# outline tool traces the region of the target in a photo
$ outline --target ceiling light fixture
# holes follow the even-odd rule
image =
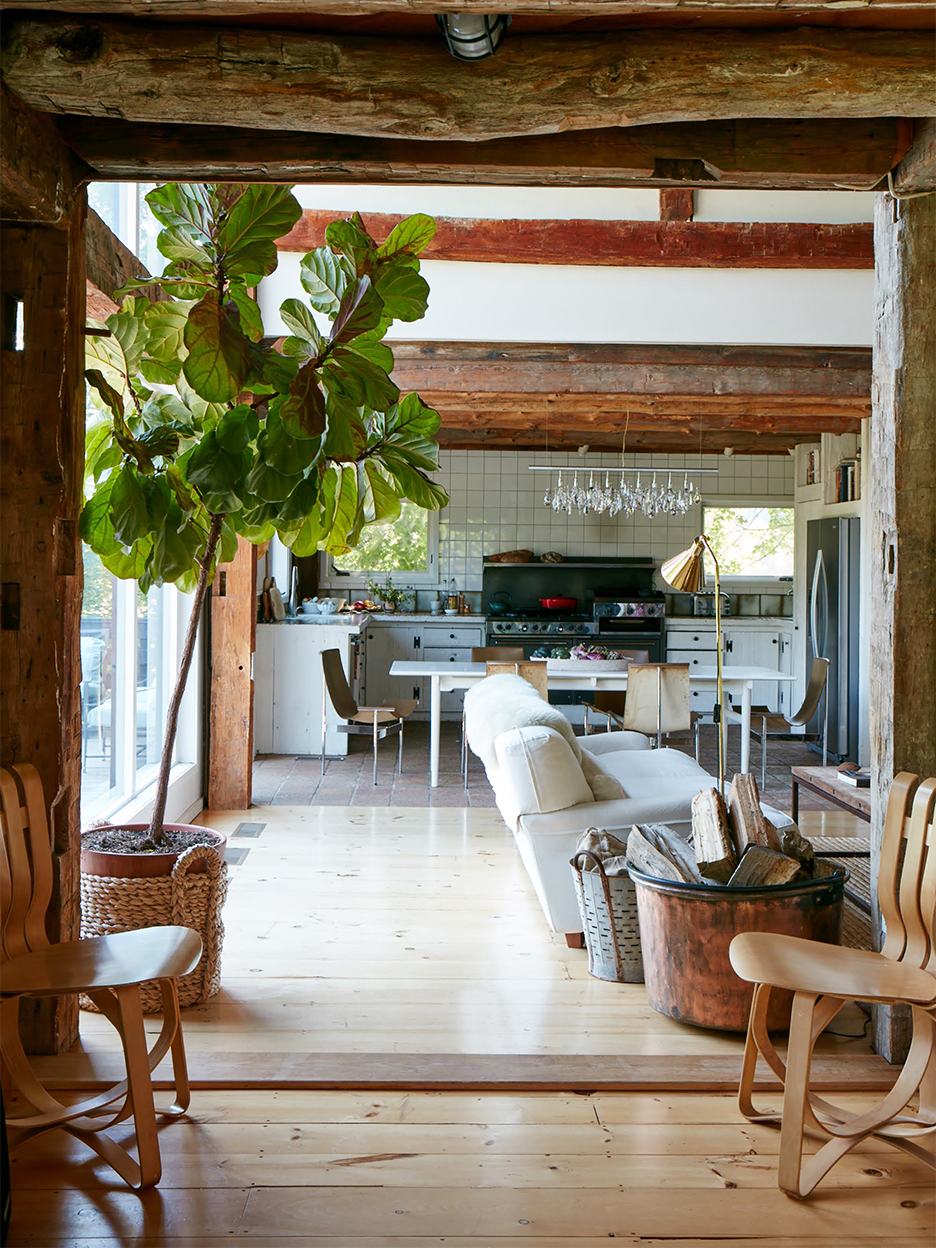
[[[493,55],[499,46],[512,20],[512,16],[460,14],[436,14],[436,21],[443,34],[449,51],[454,58],[463,61],[476,61]]]

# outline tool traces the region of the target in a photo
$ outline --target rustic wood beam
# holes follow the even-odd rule
[[[832,189],[841,184],[872,190],[905,153],[912,139],[912,123],[902,119],[712,121],[598,130],[478,143],[367,138],[215,126],[139,124],[111,118],[68,116],[58,122],[65,139],[104,180],[221,180],[409,184],[413,183],[525,185],[626,186],[717,185],[724,188]]]
[[[821,400],[764,400],[757,396],[730,399],[677,396],[653,397],[612,393],[586,396],[516,393],[482,393],[420,390],[421,399],[439,411],[445,425],[466,429],[492,429],[524,431],[553,421],[559,427],[621,435],[625,430],[669,430],[691,440],[701,431],[730,432],[734,430],[791,435],[801,441],[814,440],[820,432],[859,432],[861,419],[868,414],[869,403],[832,403]]]
[[[256,547],[239,537],[237,555],[230,563],[220,565],[212,585],[210,607],[209,739],[207,807],[212,810],[248,809],[251,804],[253,749],[253,700],[252,655],[255,648],[256,608]]]
[[[52,941],[76,939],[79,927],[79,798],[81,782],[81,674],[79,642],[83,576],[78,521],[82,500],[85,413],[84,356],[85,291],[84,260],[85,194],[76,193],[65,225],[4,225],[0,233],[2,276],[2,366],[0,370],[3,452],[0,462],[0,530],[4,534],[0,579],[3,593],[2,640],[0,647],[0,764],[30,763],[37,766],[50,807],[54,884],[47,926]],[[23,1035],[33,1052],[55,1053],[69,1047],[77,1037],[77,998],[48,999],[20,1012]],[[20,344],[13,328],[18,317],[23,330]]]
[[[902,770],[928,777],[936,774],[936,518],[936,336],[936,195],[898,201],[883,193],[877,196],[875,223],[876,278],[874,330],[874,405],[869,462],[871,506],[869,546],[871,552],[869,697],[872,780],[872,878],[876,878],[887,797],[892,777]],[[912,1031],[907,1011],[878,1010],[875,1025],[875,1047],[891,1062],[903,1061]]]
[[[441,42],[311,34],[300,31],[48,17],[12,19],[6,32],[3,69],[7,84],[33,106],[49,112],[120,116],[143,122],[240,125],[260,129],[307,131],[312,117],[319,131],[347,135],[479,141],[513,136],[719,118],[927,116],[936,113],[931,40],[924,32],[798,29],[789,31],[695,30],[691,32],[639,30],[593,36],[532,36],[506,40],[496,56],[459,73]]]
[[[828,224],[800,223],[697,223],[684,218],[658,221],[483,219],[436,217],[437,233],[423,254],[426,258],[439,260],[597,266],[873,269],[873,231],[870,223]],[[306,210],[297,225],[276,244],[281,251],[305,252],[324,244],[327,224],[349,215],[341,210]],[[373,237],[383,240],[403,217],[396,214],[362,213],[363,219]],[[691,196],[693,191],[667,191],[660,194]]]
[[[841,402],[864,415],[870,412],[871,356],[870,349],[772,346],[700,346],[620,344],[548,344],[393,341],[394,379],[402,389],[425,392],[492,393],[561,394],[573,401],[586,394],[625,396],[682,396],[689,405],[705,400],[728,405],[735,399],[772,398],[779,409],[790,408],[798,399],[810,404]]]
[[[67,217],[77,191],[93,173],[63,141],[55,122],[47,116],[32,109],[0,81],[0,127],[4,140],[0,149],[0,215],[1,219],[61,224]]]
[[[3,0],[2,8],[150,18],[205,18],[209,16],[258,18],[258,0]],[[558,10],[577,17],[641,16],[673,12],[673,0],[474,0],[473,0],[445,0],[444,12],[463,13],[557,16]],[[389,14],[434,16],[440,9],[439,0],[277,0],[270,7],[278,15],[316,18],[321,16],[358,17]],[[784,14],[777,0],[692,0],[691,11],[693,15],[709,12],[732,14],[749,11]],[[917,11],[930,7],[929,0],[867,0],[874,10],[886,12]],[[800,14],[829,12],[831,0],[796,0],[795,13]]]
[[[912,146],[894,170],[892,177],[894,190],[898,194],[910,194],[936,191],[936,116],[917,122]]]
[[[135,255],[114,233],[95,211],[89,209],[86,230],[87,278],[87,312],[92,319],[103,320],[118,309],[113,295],[130,279],[150,276],[147,269]],[[169,296],[157,286],[136,292],[155,302],[168,300]]]
[[[692,221],[694,213],[694,190],[681,188],[675,189],[661,190],[659,195],[660,211],[660,220],[666,222],[674,221],[683,222]]]

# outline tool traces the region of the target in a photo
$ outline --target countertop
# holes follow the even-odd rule
[[[774,627],[783,627],[793,628],[793,616],[760,616],[738,615],[723,615],[721,621],[723,629],[744,625]],[[670,615],[666,617],[666,627],[683,626],[689,628],[696,628],[715,627],[715,616],[678,616]]]
[[[432,623],[441,626],[453,626],[467,624],[484,626],[487,617],[480,615],[459,615],[455,616],[435,615],[428,613],[387,613],[343,612],[326,614],[310,613],[299,616],[287,615],[282,621],[270,623],[281,624],[323,626],[354,626],[359,627],[368,623],[382,623],[403,625]]]

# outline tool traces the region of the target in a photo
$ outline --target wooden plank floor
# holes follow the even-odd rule
[[[299,1087],[360,1086],[382,1087],[471,1086],[595,1088],[613,1086],[705,1087],[725,1091],[736,1085],[743,1037],[678,1024],[650,1009],[643,984],[611,984],[589,977],[585,951],[567,949],[563,937],[550,934],[508,831],[496,811],[303,807],[210,813],[203,820],[228,833],[230,847],[249,851],[239,865],[231,866],[221,993],[206,1005],[183,1011],[193,1079],[204,1084],[250,1086],[258,1079]],[[860,1033],[866,1019],[856,1010],[835,1022],[840,1035],[828,1034],[820,1041],[818,1074],[858,1087],[879,1086],[893,1075]],[[101,1016],[83,1014],[81,1051],[43,1064],[64,1082],[113,1068],[117,1038]],[[235,834],[243,823],[264,825],[257,836]],[[154,1033],[160,1024],[155,1016],[146,1025]]]
[[[879,1144],[866,1143],[837,1166],[810,1202],[791,1201],[776,1189],[778,1134],[768,1127],[743,1122],[730,1096],[686,1094],[388,1094],[230,1091],[196,1093],[189,1118],[165,1126],[160,1133],[164,1170],[160,1189],[141,1195],[126,1190],[79,1142],[54,1135],[30,1142],[13,1159],[14,1220],[9,1248],[43,1245],[47,1248],[219,1248],[237,1235],[258,1248],[442,1248],[589,1248],[599,1241],[676,1248],[720,1242],[730,1248],[868,1248],[886,1241],[891,1248],[920,1248],[933,1242],[933,1175],[921,1164]],[[867,1106],[869,1098],[850,1094],[839,1099],[855,1110]]]

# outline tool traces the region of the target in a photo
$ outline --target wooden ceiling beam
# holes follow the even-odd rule
[[[230,126],[160,125],[69,115],[58,120],[64,138],[103,180],[208,180],[407,184],[411,183],[582,186],[714,186],[743,189],[833,189],[841,184],[872,190],[903,155],[912,143],[912,123],[901,119],[711,121],[580,132],[477,143],[450,141],[411,141],[248,129]]]
[[[0,217],[6,220],[58,225],[65,224],[75,192],[94,174],[63,141],[55,122],[49,117],[33,110],[0,81],[0,128],[4,137],[0,150]]]
[[[893,186],[898,195],[907,194],[926,193],[936,191],[936,117],[930,117],[917,122],[912,146],[893,172]]]
[[[832,403],[820,400],[800,402],[794,406],[753,396],[734,400],[688,400],[685,396],[659,397],[610,393],[577,401],[565,395],[536,395],[505,393],[499,395],[424,391],[420,393],[422,400],[440,412],[446,425],[468,429],[495,428],[521,431],[547,421],[561,427],[622,434],[626,423],[628,430],[665,428],[692,438],[700,429],[717,432],[735,429],[810,436],[821,432],[858,432],[861,420],[870,414],[870,402]]]
[[[870,348],[645,345],[637,344],[548,344],[391,341],[395,359],[393,377],[401,389],[437,393],[471,393],[478,402],[484,394],[560,395],[573,406],[588,395],[613,395],[618,401],[635,396],[682,397],[689,405],[770,399],[782,407],[799,401],[870,404],[871,355]]]
[[[257,20],[258,0],[4,0],[3,8],[126,17],[167,18],[245,17]],[[674,0],[560,0],[454,0],[446,0],[443,11],[451,13],[530,15],[555,17],[559,8],[578,19],[589,17],[638,16],[672,12]],[[277,0],[269,6],[277,15],[307,17],[362,17],[390,14],[434,16],[440,9],[439,0]],[[747,11],[784,13],[778,0],[691,0],[691,13],[696,16],[711,12],[731,14]],[[916,11],[930,7],[929,0],[866,0],[874,10],[884,12]],[[835,12],[835,0],[796,0],[795,13],[800,14]]]
[[[845,224],[697,222],[684,218],[659,221],[480,219],[436,217],[437,233],[422,255],[434,260],[597,266],[861,269],[874,269],[872,223]],[[281,251],[306,252],[324,244],[327,225],[348,215],[344,210],[306,210],[297,225],[276,244]],[[382,241],[404,217],[398,214],[362,213],[363,219],[372,236]],[[691,191],[667,191],[660,194],[691,196]]]
[[[561,430],[549,428],[548,436],[543,428],[520,431],[497,430],[469,431],[443,426],[437,435],[441,449],[557,451],[573,451],[586,444],[592,452],[608,451],[621,453],[621,436],[571,429]],[[737,431],[726,433],[708,431],[690,440],[683,435],[663,431],[643,430],[627,437],[627,452],[688,455],[722,453],[726,448],[735,453],[772,455],[783,454],[799,443],[817,440],[802,435],[768,434]]]
[[[96,212],[89,209],[85,230],[87,265],[87,314],[94,320],[104,320],[118,309],[113,295],[132,278],[150,276],[148,271],[139,259],[115,234]],[[136,292],[152,301],[166,301],[171,298],[158,285]]]
[[[7,84],[32,106],[47,112],[121,117],[142,122],[237,125],[260,129],[307,131],[312,117],[319,132],[425,140],[481,141],[515,136],[721,118],[829,118],[930,116],[936,112],[931,38],[924,32],[799,29],[787,31],[695,30],[690,32],[642,30],[586,36],[535,35],[506,40],[496,55],[465,70],[455,65],[440,41],[309,34],[301,31],[137,22],[53,15],[13,18],[6,24],[3,69]]]

